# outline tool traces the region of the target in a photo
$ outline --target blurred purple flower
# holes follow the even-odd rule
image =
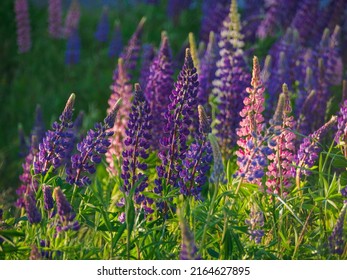
[[[109,57],[115,57],[117,58],[120,54],[123,48],[123,43],[122,34],[119,22],[115,23],[114,29],[108,53]]]
[[[264,226],[264,215],[262,211],[257,211],[256,207],[252,207],[250,211],[249,219],[245,220],[245,222],[248,226],[248,231],[250,240],[254,240],[257,244],[261,243],[262,237],[265,235],[264,230],[260,229]]]
[[[28,52],[31,48],[31,34],[30,21],[28,7],[28,1],[26,0],[15,0],[15,11],[16,15],[17,31],[17,39],[18,51],[19,53],[23,53]]]
[[[155,56],[156,55],[154,47],[152,44],[144,44],[142,47],[141,67],[139,82],[142,87],[144,87],[147,85],[148,77],[150,73],[150,67]]]
[[[27,215],[27,217],[29,221],[31,224],[35,224],[40,223],[42,218],[41,215],[41,214],[36,206],[36,201],[33,195],[34,194],[25,194],[24,197],[24,205]]]
[[[99,21],[95,35],[96,40],[102,43],[107,42],[108,40],[110,26],[109,25],[109,20],[108,15],[107,8],[104,8]]]
[[[48,13],[49,33],[51,37],[56,38],[61,38],[63,29],[62,24],[62,1],[60,0],[49,0],[48,5]]]
[[[71,33],[78,29],[81,13],[80,9],[80,5],[78,1],[79,0],[73,0],[71,3],[69,8],[65,19],[64,34],[65,37],[68,38],[70,37]]]
[[[329,247],[331,253],[334,254],[342,255],[343,254],[346,243],[346,241],[344,237],[344,227],[345,219],[347,208],[347,202],[345,201],[342,209],[337,220],[334,228],[332,233],[331,234],[328,239]]]
[[[80,60],[80,54],[81,44],[79,34],[77,29],[72,31],[71,32],[67,40],[65,58],[65,63],[68,65],[72,65],[77,64]]]

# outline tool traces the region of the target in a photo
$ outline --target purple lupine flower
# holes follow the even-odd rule
[[[59,122],[54,122],[52,126],[53,130],[48,130],[45,135],[42,141],[39,145],[39,152],[33,163],[34,165],[34,170],[35,174],[45,174],[52,166],[55,170],[61,165],[63,160],[65,157],[65,150],[71,145],[71,141],[72,135],[68,130],[72,128],[73,124],[71,120],[72,119],[74,102],[75,100],[75,94],[71,94],[62,113],[59,118]]]
[[[24,205],[27,215],[27,217],[28,219],[31,224],[35,224],[40,223],[42,218],[40,213],[36,206],[36,201],[32,194],[25,194],[24,197]]]
[[[17,39],[18,51],[19,53],[23,53],[28,52],[31,48],[31,36],[30,21],[28,7],[28,1],[26,0],[15,0],[15,11],[16,15],[17,31]]]
[[[145,90],[145,95],[150,107],[153,118],[151,134],[156,136],[150,140],[151,147],[157,151],[159,148],[159,142],[154,138],[161,139],[164,135],[163,128],[165,124],[165,120],[164,115],[170,102],[169,97],[173,87],[173,65],[171,56],[171,52],[168,39],[164,32],[162,35],[162,40],[160,50],[150,66],[149,73]]]
[[[42,188],[43,195],[44,201],[44,209],[48,211],[49,210],[51,210],[54,206],[53,198],[52,193],[51,186],[47,185],[43,185]]]
[[[141,48],[141,40],[143,32],[143,27],[146,20],[146,18],[142,18],[139,23],[136,29],[136,30],[128,42],[126,47],[125,47],[120,55],[120,58],[122,58],[124,62],[124,66],[126,71],[127,71],[129,75],[131,70],[133,72],[136,67],[139,56],[139,55]]]
[[[332,233],[331,234],[328,239],[330,252],[334,254],[342,255],[346,244],[346,240],[344,238],[344,226],[345,218],[347,210],[347,201],[345,201],[342,209],[337,220],[334,228]]]
[[[147,213],[152,213],[153,211],[149,206],[154,202],[142,194],[148,186],[148,178],[145,172],[147,169],[147,165],[145,161],[149,155],[149,139],[152,137],[150,133],[152,116],[151,117],[150,108],[147,102],[139,84],[135,84],[135,91],[128,122],[126,132],[127,137],[125,138],[124,143],[126,147],[122,154],[123,158],[121,178],[123,179],[123,185],[120,189],[128,196],[132,189],[136,187],[134,194],[134,200],[137,206],[137,208],[142,209]]]
[[[270,139],[269,144],[273,149],[273,153],[267,157],[271,161],[268,166],[266,186],[267,186],[267,192],[273,194],[277,194],[284,197],[288,194],[288,189],[293,185],[291,181],[294,177],[295,171],[293,164],[295,161],[295,143],[296,135],[292,131],[294,124],[293,116],[289,116],[292,110],[291,108],[287,85],[283,83],[283,89],[278,102],[278,106],[272,122],[275,131],[279,131]]]
[[[70,37],[71,33],[78,29],[78,27],[80,19],[81,14],[80,7],[78,0],[73,0],[69,8],[65,19],[64,32],[63,32],[65,37],[68,38]]]
[[[56,202],[57,208],[57,213],[59,217],[59,221],[56,228],[57,232],[66,231],[70,229],[77,231],[80,227],[78,221],[74,221],[76,215],[71,205],[66,198],[60,187],[55,187],[53,192],[53,196]]]
[[[68,37],[66,45],[65,62],[68,65],[72,65],[77,64],[80,60],[80,54],[81,44],[79,34],[77,29],[72,31],[71,30],[69,37]]]
[[[189,227],[183,217],[181,217],[180,220],[181,235],[182,237],[181,248],[179,258],[181,260],[201,260],[201,257],[198,252],[198,249],[195,243],[194,236]]]
[[[276,31],[281,28],[285,29],[289,23],[295,13],[298,4],[297,0],[290,1],[282,0],[265,0],[265,5],[266,11],[264,19],[260,22],[257,31],[257,38],[263,39],[269,36],[274,36]]]
[[[264,118],[262,114],[264,110],[264,98],[263,94],[265,89],[260,78],[260,66],[257,57],[253,57],[253,67],[251,85],[253,87],[247,89],[249,96],[243,100],[244,107],[240,113],[241,118],[240,127],[236,131],[239,138],[237,141],[239,148],[236,153],[237,157],[237,162],[239,169],[235,175],[245,179],[249,182],[261,186],[261,179],[264,175],[264,168],[267,164],[267,156],[271,154],[272,150],[268,147],[265,147],[263,143],[266,140],[264,136]]]
[[[291,23],[291,27],[297,29],[299,33],[301,42],[304,43],[310,42],[311,39],[313,34],[314,28],[316,21],[319,5],[320,0],[302,0],[299,4],[298,8],[293,19]]]
[[[220,30],[223,21],[228,14],[229,10],[230,0],[204,0],[202,6],[202,13],[200,37],[204,42],[208,42],[209,38],[209,34],[212,30],[215,34],[220,34]]]
[[[108,41],[109,31],[110,27],[109,25],[109,21],[107,9],[105,6],[101,15],[100,20],[98,24],[97,29],[95,33],[95,37],[97,41],[103,43]]]
[[[117,171],[114,164],[114,157],[119,158],[124,150],[124,140],[126,136],[125,132],[131,106],[132,88],[126,69],[124,68],[123,59],[120,58],[118,61],[118,67],[114,74],[113,78],[114,82],[111,87],[112,93],[108,101],[109,107],[106,113],[110,113],[119,98],[123,99],[122,100],[122,105],[119,109],[118,115],[114,125],[111,129],[113,135],[110,139],[111,143],[106,154],[106,160],[108,164],[108,171],[115,175]]]
[[[347,100],[344,100],[339,112],[337,122],[337,130],[334,139],[337,145],[339,145],[342,149],[343,155],[347,158],[347,110]]]
[[[318,158],[321,147],[318,145],[324,135],[336,124],[337,118],[335,115],[329,121],[313,133],[308,136],[304,138],[301,144],[297,153],[297,159],[296,163],[297,163],[296,175],[299,179],[302,174],[308,175],[311,173],[308,169],[312,168]]]
[[[258,211],[255,206],[252,206],[250,212],[249,219],[245,220],[245,222],[248,226],[248,231],[250,240],[254,240],[257,244],[261,243],[262,238],[265,234],[264,230],[260,229],[264,226],[264,215],[262,211]]]
[[[244,4],[243,9],[243,17],[242,24],[243,28],[244,40],[247,42],[255,42],[256,38],[256,33],[261,22],[264,18],[265,13],[264,8],[264,0],[244,0],[243,3]]]
[[[207,117],[206,113],[201,105],[198,106],[199,118],[199,133],[195,133],[195,140],[191,144],[186,154],[186,158],[182,161],[183,169],[179,172],[180,178],[178,184],[180,188],[181,193],[186,196],[193,196],[196,200],[201,200],[201,195],[202,187],[207,183],[207,178],[213,158],[212,153],[212,148],[210,143],[207,138],[207,134],[211,132],[210,122]]]
[[[33,178],[31,172],[31,168],[34,161],[37,155],[38,151],[38,143],[37,138],[34,134],[32,137],[30,149],[29,153],[26,155],[23,165],[22,163],[23,172],[19,177],[21,183],[20,187],[16,190],[16,194],[18,195],[18,198],[16,202],[16,207],[20,208],[24,207],[24,196],[27,194],[31,195],[32,194],[38,189],[38,183]]]
[[[109,49],[108,53],[109,57],[118,57],[120,54],[123,48],[123,41],[122,34],[119,22],[116,22],[114,28],[113,34],[109,48]]]
[[[80,187],[85,186],[91,184],[91,180],[89,178],[87,174],[92,174],[96,172],[95,165],[101,162],[101,156],[107,152],[108,148],[111,144],[108,138],[113,135],[113,131],[110,130],[114,125],[117,114],[120,106],[121,100],[119,100],[114,106],[111,112],[107,116],[104,120],[104,123],[95,123],[94,130],[90,129],[87,133],[86,137],[77,145],[77,149],[79,153],[77,153],[71,156],[71,167],[67,168],[66,171],[67,176],[66,181],[71,184],[75,184]]]
[[[147,83],[148,78],[150,69],[150,67],[155,56],[155,50],[153,45],[151,44],[144,44],[142,47],[142,48],[141,68],[139,82],[142,87],[145,87]]]
[[[49,0],[48,5],[48,13],[49,33],[51,37],[56,38],[61,38],[62,36],[62,1],[60,0]]]
[[[221,32],[220,39],[218,44],[220,49],[220,59],[217,63],[216,78],[213,82],[213,93],[218,99],[218,111],[216,115],[217,123],[216,125],[217,135],[223,154],[228,153],[234,146],[236,142],[236,129],[241,121],[240,112],[242,109],[242,100],[247,96],[246,89],[250,80],[250,76],[248,72],[246,63],[244,59],[242,49],[244,44],[242,40],[243,37],[240,30],[240,21],[236,1],[232,0],[230,13],[224,22],[224,26]]]
[[[188,149],[187,140],[190,134],[189,128],[192,123],[192,118],[194,110],[194,106],[196,106],[196,99],[199,85],[198,78],[189,49],[186,49],[186,55],[184,64],[174,88],[170,96],[171,103],[169,104],[168,109],[164,116],[166,120],[166,124],[164,128],[164,136],[159,140],[162,147],[158,155],[162,162],[163,163],[157,167],[158,177],[155,181],[156,186],[154,190],[156,194],[162,194],[164,186],[178,187],[178,181],[179,173],[182,169],[182,161],[186,158],[186,154]]]

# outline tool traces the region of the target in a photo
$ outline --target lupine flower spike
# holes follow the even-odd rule
[[[345,201],[342,209],[338,218],[335,226],[332,233],[329,237],[328,242],[329,240],[329,248],[331,253],[334,254],[342,255],[343,254],[346,243],[346,241],[344,237],[344,226],[347,208],[347,201]]]
[[[57,213],[59,217],[59,220],[56,229],[58,233],[62,231],[66,231],[70,229],[75,230],[79,230],[80,226],[78,221],[74,221],[76,215],[72,207],[66,198],[60,187],[56,187],[53,192],[53,196],[56,202],[57,208]]]
[[[123,48],[123,41],[122,34],[119,22],[115,22],[113,34],[111,42],[109,48],[108,55],[111,57],[115,57],[117,58],[120,54]]]
[[[104,120],[104,123],[95,123],[94,130],[90,129],[87,133],[86,137],[77,145],[77,149],[79,153],[74,154],[71,158],[71,167],[67,168],[66,171],[67,176],[66,180],[71,184],[75,184],[80,187],[85,186],[90,184],[91,182],[87,174],[93,174],[96,170],[95,165],[101,162],[101,156],[106,153],[108,148],[111,144],[108,138],[113,135],[113,131],[109,129],[114,127],[115,120],[119,109],[121,104],[121,99],[119,99],[110,112]]]
[[[24,197],[24,204],[28,219],[31,224],[35,224],[40,223],[42,216],[41,218],[41,214],[36,206],[36,201],[32,194],[25,194]]]
[[[260,79],[260,67],[257,57],[253,57],[253,68],[251,84],[252,87],[247,89],[249,96],[244,99],[244,107],[240,113],[242,119],[240,123],[240,128],[237,129],[237,134],[239,138],[237,142],[239,148],[236,153],[237,157],[237,162],[239,169],[235,175],[242,178],[236,191],[237,192],[243,179],[244,179],[248,182],[256,184],[261,188],[261,180],[264,175],[264,167],[267,166],[267,156],[273,153],[269,147],[264,146],[265,137],[264,139],[264,118],[262,114],[264,110],[264,97],[263,95],[265,90]]]
[[[300,145],[297,155],[296,166],[297,164],[296,173],[296,184],[298,189],[300,189],[300,179],[302,175],[308,175],[311,173],[309,169],[312,168],[318,158],[321,148],[319,145],[319,143],[327,132],[334,127],[337,121],[337,116],[333,116],[329,121],[316,131],[303,139],[303,141]]]
[[[158,140],[163,137],[163,126],[165,126],[165,120],[164,115],[170,102],[169,97],[173,87],[173,66],[170,48],[168,38],[165,32],[162,33],[162,40],[160,50],[150,66],[149,73],[145,90],[145,95],[149,104],[153,118],[151,135],[156,135]],[[150,141],[151,147],[157,151],[159,148],[159,144],[154,137]]]
[[[165,114],[166,124],[164,128],[164,136],[161,138],[160,143],[162,147],[158,157],[163,161],[161,165],[157,167],[158,176],[159,178],[155,180],[156,186],[154,190],[156,193],[161,194],[164,186],[178,187],[178,181],[179,173],[182,169],[182,161],[186,158],[186,154],[188,149],[187,140],[190,134],[189,128],[192,123],[193,110],[196,105],[196,99],[199,85],[198,78],[189,49],[186,49],[186,55],[184,64],[174,88],[170,96],[171,102],[168,107],[168,110]]]
[[[121,178],[123,179],[123,185],[120,189],[127,195],[133,191],[134,191],[134,200],[139,209],[144,209],[145,213],[151,213],[154,211],[149,207],[153,202],[152,200],[148,199],[142,194],[146,189],[148,185],[148,178],[145,172],[147,169],[147,165],[145,162],[149,155],[149,139],[152,137],[150,133],[152,116],[151,117],[150,108],[144,96],[139,84],[135,84],[135,91],[126,131],[127,136],[124,141],[126,147],[122,154],[123,158]]]
[[[71,140],[72,136],[69,130],[73,125],[72,121],[73,110],[75,98],[75,94],[71,94],[67,102],[63,112],[59,118],[59,122],[54,122],[52,126],[53,130],[47,131],[45,136],[42,141],[39,145],[39,152],[37,156],[34,161],[34,168],[35,174],[46,174],[48,170],[52,167],[56,169],[60,166],[65,158],[66,158],[65,151],[71,144]]]
[[[200,105],[198,105],[199,123],[199,132],[194,136],[195,140],[193,142],[190,146],[187,152],[186,157],[182,162],[184,168],[179,172],[180,178],[179,183],[180,191],[183,195],[188,196],[194,196],[198,200],[202,199],[201,195],[202,187],[206,184],[207,180],[207,175],[210,169],[210,165],[213,159],[212,153],[212,149],[207,137],[211,131],[210,122],[205,112],[204,108]]]
[[[143,17],[140,21],[136,29],[136,30],[128,42],[127,46],[125,47],[120,55],[124,62],[124,66],[126,71],[130,74],[130,72],[134,70],[136,68],[137,62],[141,48],[141,40],[143,32],[143,28],[146,21],[146,17]]]
[[[71,32],[67,40],[66,46],[65,61],[66,65],[72,65],[77,64],[80,60],[80,52],[81,46],[79,34],[77,29],[76,29],[72,31]]]
[[[260,229],[264,226],[264,216],[263,212],[259,210],[254,206],[252,206],[250,212],[249,218],[245,222],[248,226],[249,230],[248,231],[250,240],[254,240],[257,244],[261,243],[262,238],[264,235],[264,230]]]
[[[224,25],[221,31],[220,38],[218,45],[220,49],[220,58],[217,63],[216,78],[213,82],[213,95],[217,98],[218,106],[218,111],[216,115],[216,124],[217,136],[219,139],[220,146],[224,154],[230,155],[230,152],[236,144],[236,130],[241,120],[240,113],[242,109],[242,101],[247,95],[246,91],[250,78],[244,58],[242,49],[244,45],[243,38],[241,31],[240,16],[237,9],[237,1],[233,0],[231,6],[229,15],[224,22]]]
[[[193,61],[195,68],[197,69],[197,73],[200,74],[200,61],[198,56],[198,52],[194,35],[192,32],[190,32],[188,37],[189,43],[189,48],[190,48]]]
[[[98,42],[103,43],[108,41],[109,31],[110,27],[109,24],[109,20],[108,16],[107,7],[104,7],[103,11],[101,15],[100,20],[95,33],[95,37]]]
[[[62,34],[62,7],[62,1],[60,0],[49,0],[48,6],[49,28],[49,35],[53,38],[61,38]]]
[[[120,157],[124,148],[124,140],[126,136],[125,132],[131,106],[132,88],[127,72],[124,66],[123,59],[118,59],[118,67],[114,74],[114,82],[111,87],[112,93],[108,101],[109,107],[107,111],[109,114],[119,98],[123,99],[122,100],[122,105],[119,109],[118,115],[115,122],[114,126],[110,129],[114,134],[110,139],[111,143],[106,154],[106,160],[109,165],[108,171],[113,174],[117,173],[114,163],[115,159]]]
[[[16,15],[17,31],[17,37],[18,51],[19,53],[23,53],[28,52],[31,48],[31,34],[30,21],[28,7],[28,1],[26,0],[15,0],[15,11]]]
[[[269,141],[269,146],[273,149],[273,153],[267,157],[271,161],[268,167],[266,184],[268,193],[277,194],[284,197],[288,194],[288,189],[293,185],[291,181],[294,177],[295,170],[294,166],[295,158],[295,145],[296,135],[292,130],[294,126],[293,116],[290,116],[291,108],[287,85],[283,84],[282,94],[281,94],[278,102],[278,106],[273,119],[271,120],[272,126],[273,124],[274,136]]]
[[[73,0],[70,6],[65,19],[64,33],[64,37],[69,38],[72,32],[78,29],[81,13],[80,9],[80,5],[78,1],[79,0]]]

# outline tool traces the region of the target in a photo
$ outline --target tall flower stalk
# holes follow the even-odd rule
[[[78,1],[79,0],[73,0],[71,3],[69,8],[65,19],[64,32],[64,36],[68,39],[71,34],[71,33],[78,29],[80,18],[81,16],[80,5]]]
[[[49,17],[48,21],[49,25],[49,35],[53,38],[61,38],[62,34],[62,6],[62,1],[60,0],[49,0],[48,5],[48,17]]]
[[[113,134],[110,138],[111,144],[108,148],[106,155],[106,160],[109,166],[108,170],[110,173],[115,174],[118,172],[115,167],[114,163],[115,159],[120,157],[124,148],[124,140],[126,137],[126,127],[128,120],[131,106],[132,88],[127,72],[124,66],[123,59],[118,59],[118,67],[114,74],[113,79],[114,81],[111,87],[112,93],[108,101],[109,107],[107,111],[109,114],[119,98],[123,99],[122,100],[122,105],[119,109],[118,115],[115,122],[114,126],[109,130],[113,132]]]
[[[72,120],[73,110],[75,98],[75,94],[71,94],[62,113],[59,118],[59,122],[54,122],[52,126],[53,130],[47,131],[42,141],[39,145],[39,151],[37,156],[34,161],[34,170],[35,174],[41,174],[45,175],[50,168],[56,169],[62,164],[63,160],[66,156],[65,152],[68,147],[72,144],[71,141],[72,136],[70,130],[73,125]]]
[[[17,31],[17,39],[18,51],[19,53],[23,53],[28,52],[31,48],[31,33],[30,22],[28,6],[28,1],[26,0],[15,0],[15,11],[16,15]]]
[[[261,188],[262,178],[264,175],[264,168],[267,164],[267,156],[272,153],[271,149],[263,145],[265,141],[264,132],[264,119],[263,115],[264,107],[264,96],[263,96],[265,89],[260,78],[260,68],[258,58],[254,56],[253,61],[253,67],[251,85],[252,87],[247,88],[248,96],[243,100],[244,107],[240,113],[242,119],[240,123],[240,128],[238,128],[236,132],[239,138],[237,142],[239,148],[236,153],[237,157],[237,163],[239,168],[235,176],[242,177],[236,191],[237,193],[243,180],[256,184]]]
[[[169,96],[172,90],[173,84],[173,65],[171,55],[171,51],[166,33],[162,33],[162,38],[160,50],[150,66],[149,73],[145,90],[145,95],[149,103],[149,104],[153,118],[152,127],[152,135],[156,135],[158,139],[162,138],[164,133],[162,128],[165,124],[165,120],[164,115],[170,102]],[[156,150],[160,149],[158,141],[153,137],[150,141],[151,146]]]
[[[138,209],[144,209],[145,213],[150,213],[154,211],[149,206],[154,202],[147,198],[142,194],[148,186],[148,176],[144,173],[147,169],[147,165],[145,161],[149,156],[149,139],[152,137],[150,133],[152,117],[150,112],[150,108],[147,102],[139,84],[135,84],[135,91],[126,131],[127,136],[124,141],[126,149],[122,152],[123,157],[121,178],[123,179],[123,185],[120,189],[127,195],[133,195],[134,202],[136,203]]]
[[[189,49],[186,49],[185,61],[182,69],[175,84],[175,87],[170,96],[171,103],[169,104],[168,109],[164,116],[166,120],[166,124],[164,128],[164,136],[161,138],[160,143],[162,147],[159,153],[159,158],[163,161],[161,165],[157,167],[158,179],[155,180],[156,186],[154,190],[156,193],[161,194],[164,186],[178,187],[178,179],[179,173],[182,169],[182,161],[186,158],[186,154],[188,149],[187,141],[191,131],[189,129],[192,123],[193,110],[196,105],[196,99],[199,85],[198,78]]]
[[[67,179],[66,177],[67,182],[71,184],[75,184],[80,187],[88,185],[91,183],[88,174],[92,174],[96,172],[95,165],[101,162],[101,156],[106,153],[108,148],[111,144],[108,138],[113,135],[113,131],[109,131],[114,125],[117,114],[120,106],[121,100],[119,100],[104,120],[104,122],[96,123],[93,130],[89,130],[87,134],[83,140],[77,145],[77,149],[79,153],[72,155],[71,160],[71,166],[66,169]]]

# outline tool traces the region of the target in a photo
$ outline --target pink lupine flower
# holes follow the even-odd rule
[[[106,160],[109,165],[109,172],[115,174],[118,172],[115,170],[114,161],[114,157],[118,157],[121,156],[124,146],[123,142],[126,136],[125,131],[131,106],[132,87],[130,83],[129,77],[127,73],[123,63],[123,59],[120,58],[118,61],[118,69],[116,69],[113,79],[114,79],[114,83],[111,87],[112,93],[108,101],[109,106],[108,113],[109,113],[119,98],[122,98],[122,105],[119,110],[118,115],[113,128],[114,135],[110,138],[111,144],[106,155]]]
[[[29,51],[31,47],[31,36],[30,21],[28,8],[28,4],[27,0],[16,0],[15,3],[15,8],[17,27],[17,36],[18,52],[20,53],[24,53]]]
[[[236,153],[237,157],[238,157],[237,162],[239,169],[234,176],[239,176],[247,181],[247,182],[256,184],[261,186],[261,180],[264,175],[263,169],[267,164],[267,156],[272,153],[271,149],[262,144],[265,140],[263,131],[264,129],[264,118],[262,114],[264,110],[264,94],[265,89],[260,78],[260,68],[258,58],[254,56],[253,61],[253,70],[251,84],[252,88],[247,88],[246,90],[249,95],[243,100],[244,106],[240,113],[241,119],[240,126],[236,132],[239,138],[237,142],[239,149]]]
[[[276,194],[286,197],[289,188],[293,185],[291,181],[294,177],[295,171],[293,164],[295,161],[295,147],[294,143],[296,138],[295,134],[292,130],[295,124],[294,123],[293,116],[289,116],[292,110],[288,94],[288,88],[286,84],[283,84],[283,92],[280,96],[277,109],[274,117],[271,122],[274,126],[275,133],[269,142],[270,146],[272,146],[274,151],[268,158],[270,162],[267,173],[266,171],[267,179],[266,185],[267,187],[267,193]]]
[[[78,0],[73,0],[70,6],[65,19],[64,34],[64,35],[67,39],[73,31],[78,29],[78,27],[80,19],[81,14],[80,7]]]

